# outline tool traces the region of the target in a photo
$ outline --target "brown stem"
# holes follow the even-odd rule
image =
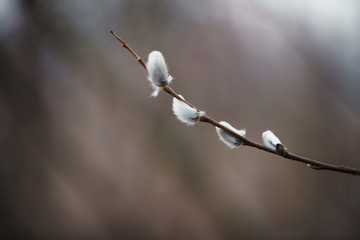
[[[145,69],[147,69],[145,64],[141,58],[134,52],[128,44],[127,44],[121,39],[117,36],[117,34],[112,31],[110,31],[111,34],[119,41],[120,41],[124,48],[126,48],[137,60]]]
[[[277,146],[276,151],[264,145],[260,144],[245,137],[241,135],[222,125],[217,121],[205,114],[199,119],[199,121],[208,123],[221,129],[235,136],[240,139],[244,146],[247,146],[256,148],[282,157],[288,159],[301,162],[306,164],[313,169],[318,170],[326,170],[340,172],[357,175],[360,175],[360,169],[351,168],[346,166],[340,166],[329,164],[314,160],[304,157],[296,155],[292,153],[288,152],[284,146]],[[137,60],[143,67],[147,70],[146,66],[142,59],[131,49],[129,45],[122,40],[112,31],[110,31],[112,35],[120,41],[123,45]],[[162,90],[188,105],[193,108],[200,112],[198,109],[181,97],[173,90],[168,86],[164,86]]]
[[[199,112],[201,111],[199,110],[194,106],[187,101],[183,98],[178,95],[180,94],[178,94],[168,86],[166,86],[163,88],[163,92],[164,91],[176,98],[181,101],[182,101],[191,107],[195,109]]]

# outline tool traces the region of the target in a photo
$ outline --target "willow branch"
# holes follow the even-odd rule
[[[356,175],[360,175],[360,169],[357,169],[341,165],[335,165],[322,162],[294,154],[290,152],[281,144],[277,144],[275,150],[272,149],[266,146],[251,140],[241,135],[227,127],[221,124],[206,114],[202,114],[199,120],[201,122],[208,123],[223,130],[228,133],[233,135],[240,139],[243,145],[259,149],[267,152],[273,154],[277,155],[284,158],[304,163],[308,166],[315,170],[325,170],[339,172]],[[130,46],[121,39],[112,31],[109,32],[122,44],[122,46],[126,49],[132,54],[143,68],[147,70],[146,64],[144,62],[132,49]],[[183,98],[167,85],[162,87],[160,89],[169,94],[175,98],[183,102],[200,112],[200,110],[190,103]]]

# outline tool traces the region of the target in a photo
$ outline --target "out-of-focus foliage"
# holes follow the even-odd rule
[[[231,151],[219,141],[214,128],[204,124],[187,127],[176,120],[171,111],[171,98],[162,93],[156,98],[150,98],[151,89],[146,79],[146,73],[108,32],[113,29],[144,58],[153,50],[162,51],[174,80],[171,86],[188,100],[218,120],[224,120],[237,127],[247,129],[247,137],[260,142],[262,131],[269,129],[273,130],[290,151],[322,161],[360,168],[359,148],[360,132],[360,2],[353,0],[313,1],[309,0],[283,1],[255,0],[191,1],[143,0],[102,1],[54,1],[0,0],[0,208],[1,212],[0,239],[287,239],[360,239],[360,198],[359,177],[339,173],[315,171],[302,164],[285,160],[244,146]]]

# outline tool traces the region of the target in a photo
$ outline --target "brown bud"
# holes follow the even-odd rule
[[[279,143],[280,144],[276,144],[276,152],[277,152],[281,155],[286,155],[287,151],[287,149],[283,144]]]

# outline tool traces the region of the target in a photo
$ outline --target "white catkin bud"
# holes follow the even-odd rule
[[[276,146],[277,144],[281,144],[281,141],[276,137],[272,131],[268,130],[262,133],[262,135],[263,141],[266,146],[274,150],[276,150]]]
[[[195,108],[191,107],[187,104],[182,101],[181,101],[174,97],[173,100],[172,109],[175,116],[182,122],[187,124],[188,125],[194,125],[200,118],[204,113],[205,112],[198,112]],[[179,96],[183,99],[184,99],[180,94]]]
[[[148,72],[148,80],[150,81],[154,91],[151,95],[155,97],[157,96],[159,92],[161,87],[167,86],[173,79],[170,75],[169,75],[167,66],[164,58],[161,52],[157,51],[153,51],[149,54],[148,59],[148,61],[146,65]]]
[[[216,127],[216,131],[218,135],[220,140],[225,143],[228,147],[233,148],[235,148],[242,144],[242,141],[237,137],[225,131],[218,127]],[[233,127],[228,123],[224,121],[223,121],[218,122],[223,126],[224,126],[237,133],[242,136],[245,136],[246,132],[246,130],[244,129],[238,130]]]

